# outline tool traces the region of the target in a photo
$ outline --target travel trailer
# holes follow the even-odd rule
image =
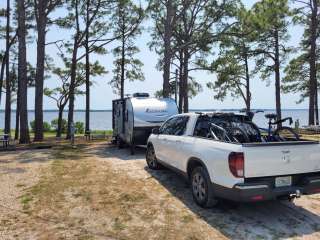
[[[160,127],[163,122],[173,115],[178,114],[178,109],[175,101],[170,98],[157,98],[149,97],[149,94],[145,93],[135,93],[132,97],[128,97],[121,99],[113,100],[112,109],[113,142],[116,143],[120,147],[125,145],[129,145],[131,149],[131,153],[133,154],[136,145],[146,145],[149,136],[153,128]]]

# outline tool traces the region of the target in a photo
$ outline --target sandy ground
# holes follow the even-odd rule
[[[129,151],[125,149],[120,150],[103,143],[99,143],[91,145],[81,145],[74,149],[59,149],[20,151],[0,154],[0,239],[141,239],[187,239],[191,240],[202,239],[320,239],[320,195],[303,197],[292,203],[280,201],[235,206],[223,201],[218,207],[211,209],[201,209],[193,202],[190,190],[186,182],[176,174],[168,170],[150,171],[146,166],[144,158],[144,150],[140,149],[135,156],[129,155]]]

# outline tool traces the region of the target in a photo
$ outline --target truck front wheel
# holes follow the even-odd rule
[[[150,145],[147,147],[146,156],[146,160],[147,164],[150,169],[157,170],[161,168],[161,166],[158,162],[156,156],[154,148],[152,145]]]
[[[215,206],[217,203],[217,199],[214,198],[214,195],[209,175],[206,170],[206,169],[201,166],[197,166],[192,172],[191,177],[191,184],[193,197],[195,202],[200,206],[205,208],[209,208]]]

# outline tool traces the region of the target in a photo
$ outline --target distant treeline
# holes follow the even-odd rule
[[[301,98],[296,101],[309,100],[309,125],[319,124],[318,101],[318,93],[320,77],[320,51],[319,47],[320,25],[320,0],[257,0],[250,8],[238,0],[151,0],[142,2],[131,0],[6,0],[6,7],[0,10],[0,37],[5,44],[0,45],[0,96],[5,93],[5,132],[10,133],[11,105],[16,101],[15,137],[22,143],[30,143],[27,102],[33,100],[35,108],[34,141],[43,141],[43,97],[48,97],[56,104],[58,111],[57,136],[61,135],[63,111],[68,108],[67,130],[66,139],[71,138],[74,117],[76,96],[85,94],[85,131],[89,131],[90,121],[90,90],[94,82],[94,77],[104,75],[109,71],[113,75],[108,82],[121,99],[126,96],[125,83],[129,81],[143,81],[142,60],[138,58],[139,49],[137,43],[143,32],[150,34],[151,40],[147,46],[159,56],[159,61],[155,67],[163,73],[162,89],[156,92],[156,96],[176,98],[180,112],[189,112],[189,100],[205,88],[211,92],[214,98],[222,101],[228,96],[241,99],[246,112],[251,111],[252,95],[252,81],[264,80],[269,84],[273,83],[275,88],[274,98],[277,118],[281,119],[281,93],[299,93]],[[303,28],[304,32],[297,46],[290,46],[290,29],[298,25]],[[212,74],[211,81],[204,83],[199,82],[192,76],[194,71],[205,71]],[[106,66],[95,60],[97,56],[112,54],[114,60],[112,66]],[[29,51],[36,51],[36,63],[34,67],[30,62]],[[57,56],[50,56],[45,52],[48,46],[55,47]],[[35,98],[30,100],[27,93],[29,87],[35,87]],[[45,84],[46,78],[56,82],[55,88],[48,88]],[[52,29],[60,34],[49,35]],[[29,47],[33,44],[37,46],[35,50]]]

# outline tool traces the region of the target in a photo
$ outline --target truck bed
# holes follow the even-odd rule
[[[257,147],[266,146],[264,147],[273,146],[277,146],[294,145],[304,145],[315,144],[319,144],[319,141],[309,140],[301,140],[299,141],[293,141],[275,142],[266,142],[248,143],[242,143],[242,146],[247,147]]]

